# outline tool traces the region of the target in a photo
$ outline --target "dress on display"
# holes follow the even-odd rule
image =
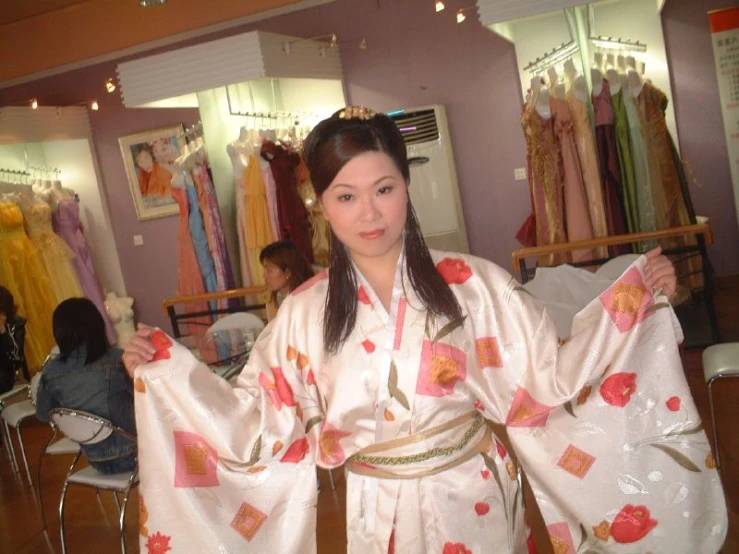
[[[555,553],[596,552],[615,554],[654,552],[716,553],[727,535],[727,516],[720,480],[681,366],[678,345],[681,333],[669,304],[645,285],[643,257],[575,316],[570,337],[560,344],[556,326],[539,302],[497,265],[471,256],[432,251],[432,258],[467,316],[458,322],[431,321],[399,260],[389,311],[359,273],[356,327],[336,355],[326,356],[321,331],[329,278],[325,271],[294,291],[258,339],[235,389],[162,332],[155,337],[155,360],[134,374],[139,449],[147,454],[139,459],[142,524],[141,549],[159,540],[176,552],[311,553],[316,552],[316,467],[346,469],[348,553],[355,554],[471,552],[505,554],[526,552],[527,529],[516,469],[504,446],[491,435],[484,420],[505,425],[542,511]]]
[[[208,240],[203,221],[203,215],[200,209],[198,194],[191,176],[188,171],[183,172],[185,189],[188,198],[189,210],[188,224],[199,268],[203,279],[203,283],[207,292],[214,292],[218,290],[218,286],[214,262],[210,250]],[[217,303],[213,302],[211,307],[215,308]]]
[[[245,196],[246,232],[247,246],[251,267],[260,267],[260,256],[262,249],[276,240],[270,221],[269,209],[262,169],[257,156],[253,153],[249,159],[249,163],[244,177],[246,192]],[[254,285],[265,285],[263,271],[257,271],[254,275]]]
[[[255,276],[258,272],[258,267],[252,268],[250,257],[248,252],[247,237],[246,204],[246,186],[245,179],[248,161],[248,156],[241,151],[238,155],[238,163],[234,161],[234,183],[236,214],[236,222],[239,251],[239,258],[242,286],[245,287],[252,287],[255,283]]]
[[[276,185],[269,162],[260,156],[259,161],[262,171],[267,199],[269,215],[269,220],[275,240],[281,240],[279,215],[279,211],[277,199],[277,190]]]
[[[601,177],[601,181],[604,187],[605,209],[608,225],[609,235],[618,235],[627,233],[627,228],[622,200],[622,194],[623,186],[617,149],[614,122],[614,115],[609,83],[604,78],[600,94],[592,96],[595,119],[595,131]],[[612,246],[613,255],[628,254],[628,246]]]
[[[95,304],[105,321],[107,338],[110,344],[115,344],[116,340],[115,330],[106,312],[104,292],[97,275],[83,232],[83,227],[79,217],[79,208],[77,200],[71,199],[60,199],[52,216],[54,227],[57,232],[65,241],[75,255],[72,261],[85,296]]]
[[[47,202],[37,201],[32,204],[24,214],[28,234],[41,256],[50,277],[57,304],[69,298],[82,297],[84,294],[73,265],[75,254],[63,239],[54,233],[52,225],[52,210]]]
[[[311,239],[311,231],[309,226],[307,210],[298,192],[295,171],[300,161],[299,155],[265,139],[261,148],[261,156],[270,163],[277,190],[277,197],[279,212],[279,220],[282,238],[292,241],[311,265],[314,261]]]
[[[178,236],[179,261],[178,270],[178,282],[177,295],[182,296],[190,296],[203,294],[206,292],[190,230],[189,217],[189,207],[188,194],[184,188],[172,187],[172,196],[178,204],[180,212],[180,220]],[[192,335],[202,334],[212,322],[212,318],[205,315],[191,321],[188,325],[188,333]],[[188,303],[185,310],[190,313],[199,312],[207,312],[210,306],[205,302],[200,303]]]
[[[628,231],[632,233],[640,231],[639,224],[639,209],[637,201],[637,196],[634,161],[628,117],[625,105],[626,100],[623,90],[619,90],[616,94],[612,95],[612,100],[617,149],[623,188],[621,193],[625,212]]]
[[[25,339],[27,365],[32,375],[37,372],[55,344],[52,328],[52,314],[56,306],[56,298],[48,272],[41,255],[25,232],[23,213],[17,204],[10,202],[0,202],[0,283],[10,291],[18,308],[18,314],[27,319]]]
[[[593,231],[588,206],[588,201],[583,178],[581,166],[573,133],[573,120],[568,103],[564,100],[552,97],[550,103],[554,125],[554,133],[560,147],[563,169],[564,207],[568,241],[588,240],[593,238]],[[571,253],[573,262],[580,262],[589,260],[593,258],[593,250],[576,250]]]
[[[527,107],[523,111],[521,120],[527,145],[530,187],[536,228],[536,245],[541,246],[567,242],[563,208],[563,174],[560,149],[556,139],[552,120],[542,117],[536,109]],[[567,254],[554,254],[540,257],[540,265],[556,265],[567,262]]]
[[[601,179],[598,162],[595,137],[589,114],[588,105],[579,99],[570,91],[567,96],[568,103],[570,107],[573,123],[574,134],[588,200],[588,206],[594,237],[608,237],[608,228],[605,213]],[[607,251],[603,246],[595,250],[599,258],[607,257]]]

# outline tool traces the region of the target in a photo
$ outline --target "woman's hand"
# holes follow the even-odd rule
[[[668,299],[672,299],[676,291],[677,285],[677,280],[675,268],[671,261],[663,255],[661,247],[658,247],[645,254],[647,261],[645,268],[646,285],[654,290],[661,289],[667,295]]]
[[[154,329],[147,325],[139,323],[136,335],[129,341],[124,350],[122,358],[125,367],[132,379],[137,367],[150,362],[155,354],[156,350],[151,342],[150,337]]]

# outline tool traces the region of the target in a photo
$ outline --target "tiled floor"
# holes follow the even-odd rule
[[[48,532],[44,532],[39,509],[32,490],[23,476],[13,475],[3,448],[0,452],[0,552],[21,554],[61,552],[56,509],[62,484],[71,456],[48,458],[44,461],[41,482]],[[99,503],[91,489],[70,489],[68,496],[66,520],[68,551],[72,553],[112,553],[118,551],[117,512],[110,493],[102,493]],[[723,554],[739,553],[739,437],[739,433],[733,429],[738,413],[736,406],[739,395],[739,379],[736,383],[724,382],[716,390],[719,427],[723,443],[722,453],[724,483],[730,505],[730,530]],[[335,470],[337,490],[331,491],[326,473],[322,472],[323,492],[318,498],[318,551],[322,554],[339,554],[346,551],[345,517],[345,484],[342,470]],[[716,303],[724,341],[739,341],[739,277],[720,280]],[[713,433],[709,416],[707,391],[703,379],[700,350],[690,350],[683,353],[685,371],[697,405],[709,434]],[[35,478],[39,454],[49,435],[49,428],[32,420],[23,433],[33,474]],[[138,553],[138,497],[135,491],[131,497],[126,529],[130,553]],[[538,540],[540,554],[552,552],[547,545]]]

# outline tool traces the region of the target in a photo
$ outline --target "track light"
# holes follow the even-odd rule
[[[105,88],[108,94],[113,93],[116,89],[117,88],[113,78],[110,78],[106,80],[105,84]]]
[[[456,19],[457,23],[461,23],[465,21],[466,17],[462,9],[459,9],[456,15]]]
[[[32,98],[30,105],[31,109],[36,110],[38,109],[38,102],[36,98],[34,98],[33,100]]]
[[[435,4],[435,11],[438,12],[439,12],[445,9],[445,5],[441,0],[437,0]]]
[[[99,109],[99,105],[97,101],[98,100],[93,100],[90,105],[91,110],[96,111],[100,110]]]

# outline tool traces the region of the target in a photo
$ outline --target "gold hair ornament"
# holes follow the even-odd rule
[[[340,111],[338,117],[341,119],[353,119],[368,120],[376,116],[376,112],[369,108],[362,106],[348,106]]]

